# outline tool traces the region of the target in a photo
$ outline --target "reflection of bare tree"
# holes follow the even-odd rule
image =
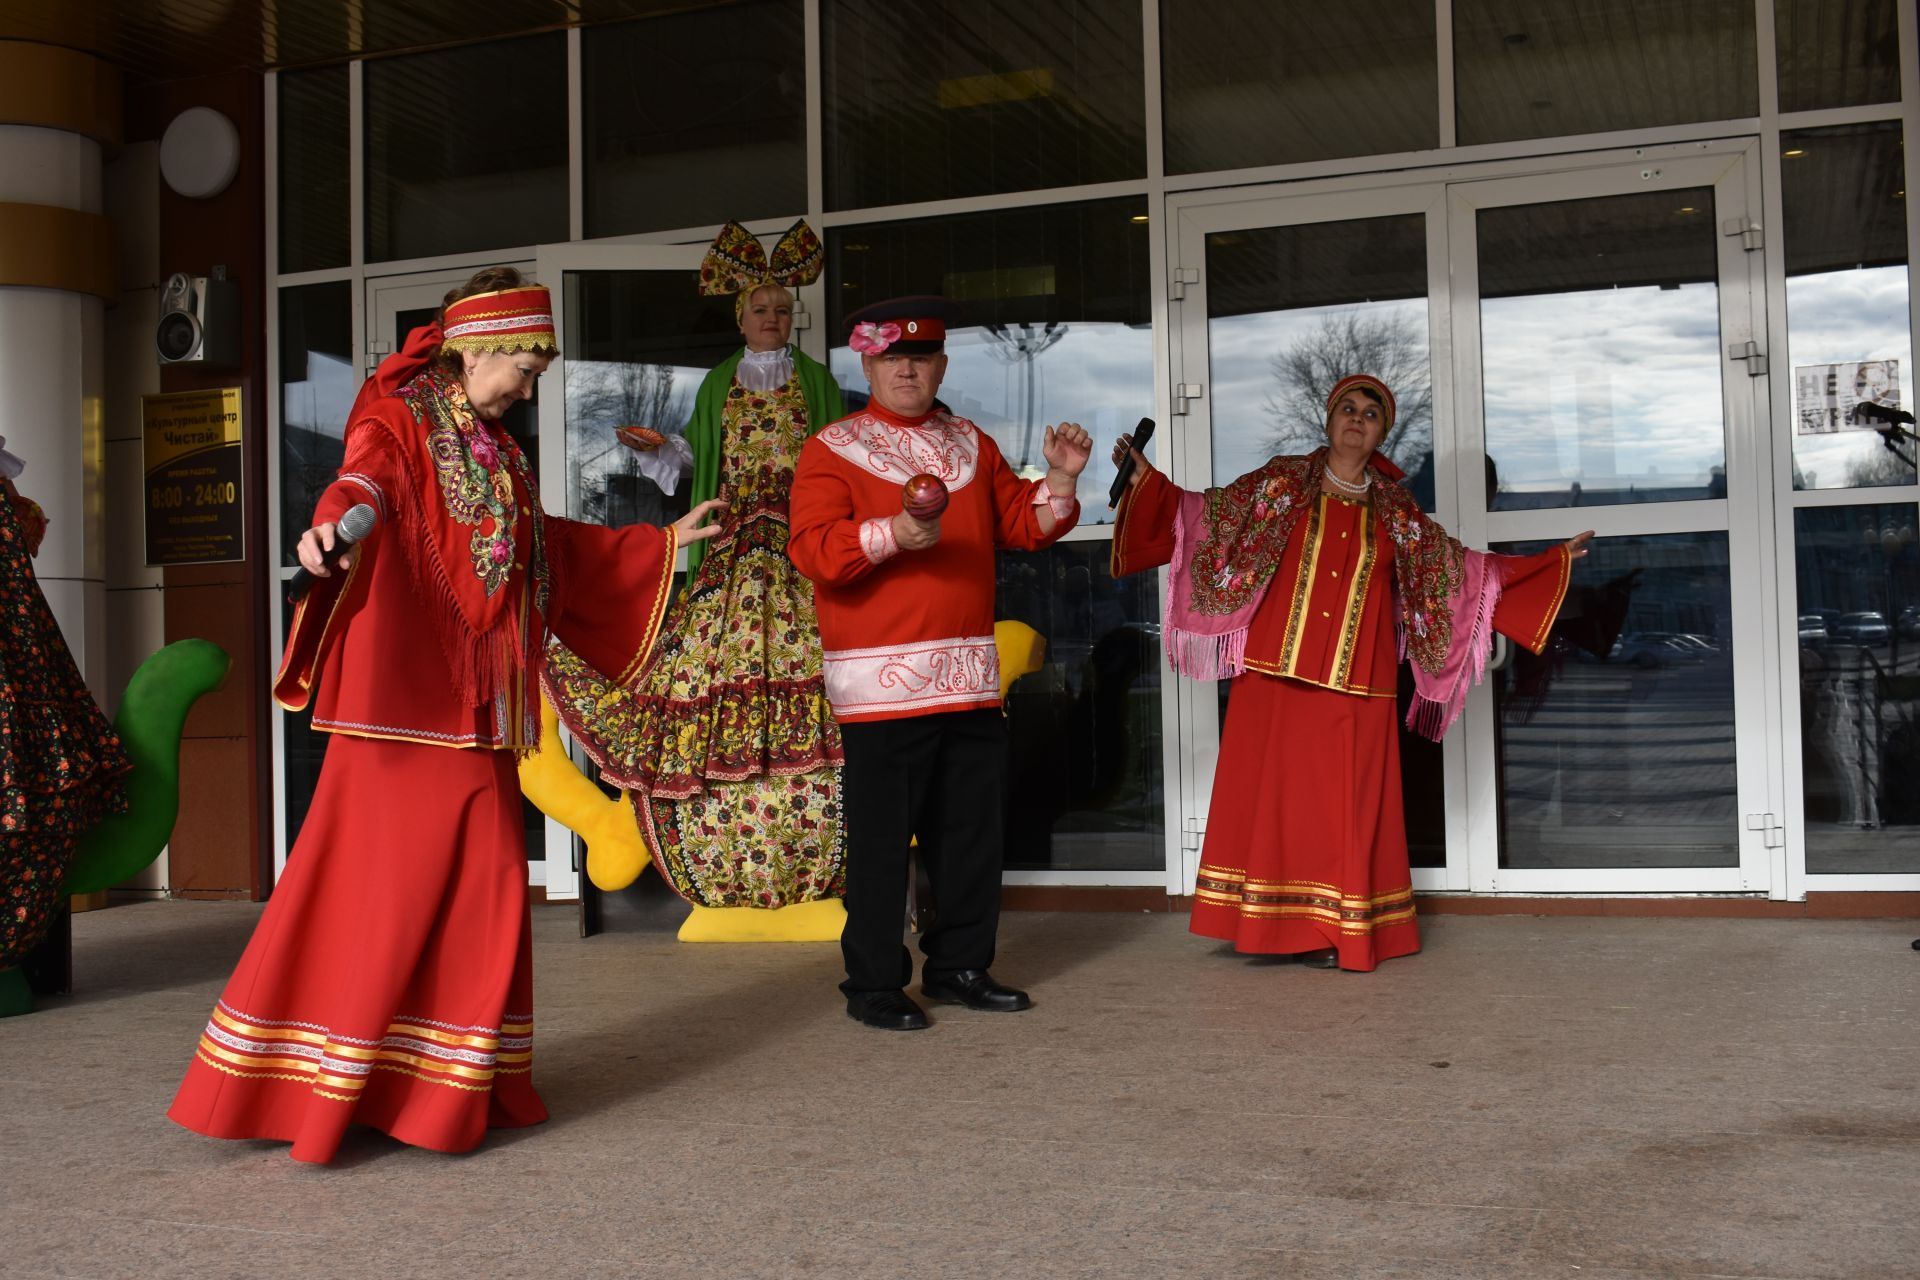
[[[576,518],[592,523],[615,524],[658,515],[652,508],[664,509],[664,495],[639,472],[636,454],[618,442],[614,428],[630,425],[646,426],[668,434],[679,434],[682,425],[672,420],[675,369],[665,364],[602,361],[577,363],[568,369],[568,416],[567,446],[570,489],[580,497]],[[634,495],[643,493],[653,500],[643,514],[614,508],[631,505]]]
[[[1915,477],[1915,469],[1912,463],[1890,449],[1882,447],[1850,460],[1847,466],[1847,486],[1855,488],[1913,484]]]
[[[1432,387],[1429,357],[1420,326],[1406,309],[1368,310],[1357,308],[1323,316],[1313,330],[1273,357],[1269,366],[1278,388],[1268,395],[1265,408],[1275,427],[1264,447],[1276,454],[1308,452],[1325,443],[1326,396],[1341,378],[1359,371],[1375,375],[1393,390],[1397,406],[1396,419],[1381,449],[1398,464],[1408,468],[1430,446],[1432,427]]]

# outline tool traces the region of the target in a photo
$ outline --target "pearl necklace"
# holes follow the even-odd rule
[[[1364,494],[1370,489],[1371,479],[1363,467],[1362,480],[1357,483],[1347,481],[1336,473],[1330,465],[1324,468],[1325,477],[1339,489],[1351,494],[1358,495]]]

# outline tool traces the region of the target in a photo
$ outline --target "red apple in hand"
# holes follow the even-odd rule
[[[947,487],[941,479],[931,474],[921,473],[910,478],[902,488],[903,508],[908,515],[916,520],[927,521],[938,518],[945,510],[949,501],[949,493]]]

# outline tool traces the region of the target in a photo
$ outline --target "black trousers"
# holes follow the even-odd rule
[[[1000,901],[1006,799],[1006,721],[998,707],[842,725],[845,757],[841,786],[848,840],[843,954],[848,975],[843,992],[903,990],[912,980],[912,958],[903,941],[909,869],[909,847],[915,837],[933,889],[936,920],[920,941],[928,971],[984,969],[993,961]]]

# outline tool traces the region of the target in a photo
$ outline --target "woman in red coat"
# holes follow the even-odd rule
[[[528,894],[517,754],[538,749],[539,673],[549,646],[566,646],[605,671],[633,670],[652,646],[671,581],[676,545],[710,536],[707,502],[672,527],[600,528],[544,515],[529,460],[499,422],[558,353],[548,292],[496,267],[449,295],[439,323],[418,330],[363,388],[347,427],[345,463],[299,543],[299,561],[317,580],[297,608],[274,693],[289,710],[312,706],[313,728],[333,735],[308,816],[272,898],[208,1023],[169,1116],[211,1137],[285,1139],[297,1160],[330,1161],[349,1123],[368,1124],[412,1145],[453,1152],[474,1148],[487,1127],[538,1124],[547,1114],[531,1083],[533,1032]],[[338,555],[336,521],[360,504],[377,517],[372,533]]]

